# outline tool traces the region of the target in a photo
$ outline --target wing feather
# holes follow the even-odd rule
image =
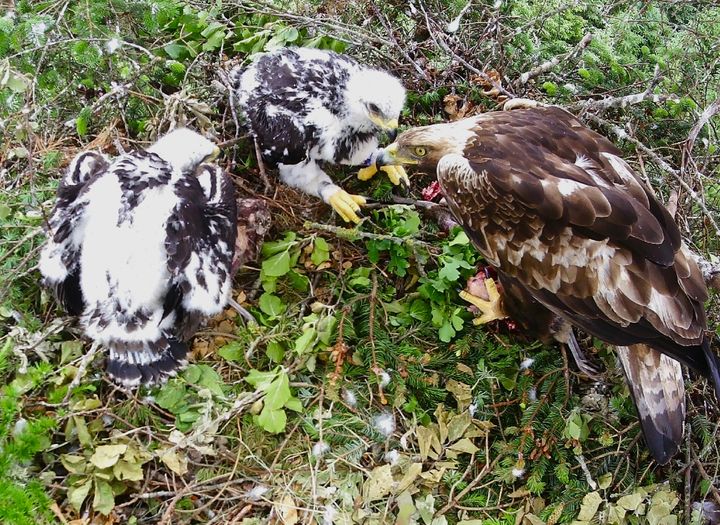
[[[80,253],[82,238],[82,227],[86,204],[79,196],[99,177],[106,173],[109,163],[104,155],[94,152],[82,152],[72,160],[58,186],[55,206],[49,218],[47,228],[47,241],[40,254],[39,268],[43,278],[43,283],[52,289],[55,296],[69,314],[78,316],[85,306],[80,284]]]
[[[177,299],[187,314],[213,315],[219,313],[226,304],[232,279],[231,268],[237,232],[235,223],[237,214],[234,189],[231,179],[219,168],[208,165],[201,165],[196,176],[185,176],[174,187],[179,200],[166,226],[166,247],[168,254],[168,267],[181,298]]]

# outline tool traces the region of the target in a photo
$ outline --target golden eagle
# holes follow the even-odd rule
[[[710,349],[703,304],[708,297],[704,279],[682,240],[677,226],[669,213],[621,157],[621,153],[609,140],[592,131],[560,107],[543,107],[490,113],[454,122],[410,129],[402,134],[378,156],[377,166],[403,164],[435,169],[441,189],[451,210],[479,251],[498,271],[504,286],[520,287],[540,308],[621,349],[621,357],[631,356],[628,373],[644,374],[647,381],[661,383],[643,391],[644,399],[633,389],[648,444],[658,462],[666,462],[676,449],[681,433],[669,431],[667,436],[656,436],[650,427],[677,426],[676,422],[657,421],[668,414],[682,413],[682,395],[677,395],[682,380],[676,373],[658,374],[651,380],[654,363],[660,363],[659,352],[690,367],[713,380],[717,394],[720,390],[720,377],[717,358]],[[485,322],[495,317],[498,295],[479,302]]]

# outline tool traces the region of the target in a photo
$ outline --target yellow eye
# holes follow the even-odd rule
[[[419,157],[421,157],[425,156],[427,152],[425,147],[423,147],[419,146],[421,147],[416,147],[414,150],[415,155]]]

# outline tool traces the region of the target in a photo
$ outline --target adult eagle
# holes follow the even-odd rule
[[[718,394],[720,387],[717,358],[710,349],[703,304],[708,295],[702,275],[689,253],[671,216],[621,157],[621,153],[611,142],[581,124],[575,117],[558,107],[546,107],[491,113],[458,121],[408,130],[378,156],[377,165],[412,164],[437,170],[438,180],[449,207],[482,255],[499,270],[501,281],[520,288],[546,311],[615,346],[651,367],[660,352],[692,368],[712,379]],[[496,292],[489,302],[479,301],[486,321],[498,316]],[[664,460],[663,443],[653,443],[644,425],[651,449],[660,462]],[[654,385],[665,393],[667,385]]]
[[[219,151],[213,143],[188,129],[178,129],[158,140],[152,147],[123,155],[113,160],[94,152],[84,152],[75,157],[59,184],[56,205],[49,219],[46,244],[42,250],[39,265],[44,284],[50,287],[69,313],[80,316],[80,324],[86,335],[109,349],[107,372],[114,380],[126,386],[148,385],[163,382],[186,363],[187,340],[197,329],[203,317],[219,313],[226,304],[231,283],[231,267],[236,235],[236,206],[232,180],[218,167],[203,161],[215,159]]]
[[[375,175],[374,159],[378,146],[378,134],[386,130],[394,137],[405,98],[405,90],[398,79],[385,72],[362,65],[349,56],[311,48],[284,48],[260,55],[247,68],[237,67],[231,71],[232,93],[243,113],[256,140],[264,162],[277,167],[282,181],[309,194],[322,198],[346,221],[360,222],[357,212],[365,201],[363,196],[349,194],[334,183],[322,168],[322,163],[367,166],[357,174],[362,181]],[[407,182],[407,176],[402,168],[389,166],[384,168],[393,183]]]

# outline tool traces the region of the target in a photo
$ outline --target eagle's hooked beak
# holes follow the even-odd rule
[[[376,168],[379,169],[386,165],[395,165],[399,164],[397,158],[398,144],[394,143],[386,147],[381,150],[375,161]]]
[[[386,132],[391,141],[394,141],[396,137],[399,124],[398,119],[384,120],[382,117],[376,116],[375,117],[371,116],[371,120],[382,130]]]
[[[220,153],[221,152],[219,147],[215,146],[212,153],[206,158],[206,161],[210,162],[215,160],[219,157]]]

